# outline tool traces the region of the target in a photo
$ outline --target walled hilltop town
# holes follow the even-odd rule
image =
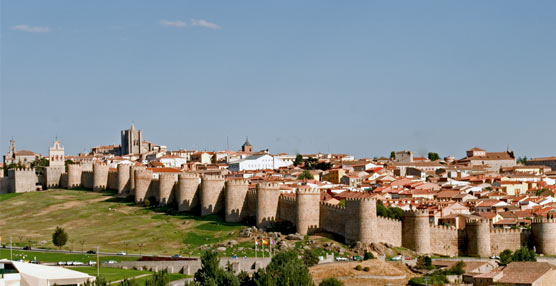
[[[164,146],[145,141],[141,130],[132,125],[130,129],[121,131],[121,145],[94,146],[89,153],[72,156],[66,154],[60,141],[55,140],[46,157],[28,150],[17,150],[15,140],[11,139],[9,150],[3,159],[4,172],[0,172],[0,194],[30,192],[60,188],[85,188],[93,191],[116,190],[119,197],[131,197],[138,205],[146,202],[175,207],[179,211],[197,211],[200,216],[221,214],[227,222],[241,222],[253,217],[257,228],[264,229],[277,222],[290,222],[300,236],[325,231],[343,238],[343,243],[362,248],[381,243],[393,247],[403,247],[420,254],[447,256],[469,256],[486,258],[499,255],[504,249],[515,251],[523,247],[534,249],[537,254],[544,256],[556,255],[556,198],[556,157],[538,158],[517,158],[512,151],[491,152],[475,147],[465,152],[460,160],[450,156],[443,158],[432,152],[418,158],[412,151],[394,151],[387,157],[358,159],[346,154],[272,154],[267,150],[255,151],[247,139],[239,151],[169,150]],[[49,164],[41,169],[33,163],[45,159]],[[399,210],[396,215],[388,215],[380,210]],[[495,277],[486,273],[477,273],[477,277]]]

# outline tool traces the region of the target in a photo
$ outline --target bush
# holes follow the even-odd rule
[[[355,268],[355,270],[360,271],[362,270],[362,266],[361,265],[357,265]]]
[[[512,261],[536,261],[536,253],[532,250],[529,249],[525,247],[521,247],[521,248],[515,251],[512,257]]]
[[[304,264],[308,267],[310,267],[318,264],[319,262],[319,257],[316,251],[317,250],[305,250],[302,257]]]
[[[370,268],[369,267],[365,267],[362,269],[366,272],[369,272],[370,270]]]
[[[446,271],[446,275],[463,275],[465,272],[465,263],[462,261],[458,261],[456,264]]]
[[[339,280],[335,278],[329,278],[322,280],[322,282],[318,285],[321,286],[344,286],[344,283]]]
[[[168,285],[169,281],[169,278],[167,270],[162,270],[164,271],[159,271],[154,273],[150,278],[145,281],[145,286],[164,286]]]
[[[428,256],[419,256],[417,260],[416,267],[419,269],[426,269],[430,270],[435,268],[434,267],[432,264],[432,259]]]
[[[259,269],[254,275],[254,282],[258,285],[297,286],[310,286],[314,285],[311,276],[307,267],[302,260],[299,259],[296,251],[288,251],[284,252],[280,252],[273,257],[266,269]]]
[[[365,252],[364,255],[364,260],[374,259],[375,258],[373,254],[374,253],[369,252]]]
[[[503,265],[507,265],[512,262],[512,251],[508,249],[505,250],[499,254],[500,260],[500,264]]]

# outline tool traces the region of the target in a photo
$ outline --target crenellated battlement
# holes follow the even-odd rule
[[[436,229],[444,231],[453,231],[457,232],[458,230],[458,229],[452,226],[438,225],[434,225],[432,224],[430,225],[431,229]]]
[[[294,197],[286,196],[281,195],[279,198],[280,201],[291,202],[295,202],[298,200]]]
[[[534,218],[532,221],[533,224],[549,224],[556,223],[556,219],[555,218],[551,218],[537,217],[538,218]]]
[[[257,189],[260,190],[279,190],[280,186],[280,184],[269,182],[261,182],[257,184]]]
[[[320,195],[321,191],[319,188],[298,188],[296,192],[297,194],[302,195]]]
[[[469,218],[465,220],[467,226],[468,225],[486,224],[490,224],[490,220],[486,219],[469,219]]]
[[[225,180],[224,176],[220,175],[214,175],[202,174],[201,177],[203,181],[223,181]]]
[[[164,179],[171,180],[176,178],[176,175],[174,174],[165,173],[161,173],[160,175],[159,173],[159,179],[164,180]]]
[[[195,173],[194,173],[183,172],[178,174],[179,179],[200,179],[199,174]]]
[[[425,209],[419,209],[415,210],[405,210],[403,213],[404,216],[427,216],[429,215],[429,211]]]
[[[331,210],[344,211],[346,210],[346,207],[344,206],[337,205],[325,202],[320,202],[320,206]]]
[[[521,228],[515,229],[494,228],[490,230],[490,232],[491,234],[496,233],[508,233],[506,234],[513,233],[530,233],[530,230],[528,229],[519,229]]]
[[[227,181],[226,179],[226,184],[230,186],[248,186],[249,184],[249,180],[243,179],[228,179]]]
[[[381,220],[390,221],[394,222],[401,223],[401,220],[400,220],[393,218],[386,217],[380,216],[377,215],[377,218]]]

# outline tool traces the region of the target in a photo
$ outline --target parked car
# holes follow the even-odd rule
[[[97,264],[96,261],[90,261],[89,260],[88,265],[92,265],[90,266],[95,265]]]
[[[126,252],[120,252],[116,255],[120,255],[125,256],[126,254]]]
[[[66,262],[61,261],[57,263],[57,264],[61,266],[66,265]]]
[[[171,257],[173,258],[181,258],[183,257],[179,254],[176,254]]]
[[[77,261],[72,263],[74,264],[72,265],[77,266],[84,265],[84,263],[82,262]]]
[[[392,257],[391,260],[394,261],[401,261],[402,260],[402,256],[400,255],[394,257]]]
[[[110,260],[106,262],[109,264],[114,264],[118,262],[114,260]]]
[[[338,261],[349,261],[349,259],[344,257],[336,257],[335,260]]]
[[[25,250],[31,250],[31,246],[26,246],[22,249]]]
[[[96,251],[94,250],[91,250],[87,251],[87,254],[96,254]]]

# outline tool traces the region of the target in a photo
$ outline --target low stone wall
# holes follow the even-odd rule
[[[181,273],[189,275],[192,275],[201,268],[201,262],[199,258],[195,260],[160,261],[124,261],[113,264],[104,263],[102,266],[107,267],[127,269],[136,269],[156,271],[167,269],[169,273]],[[220,258],[220,267],[225,268],[228,262],[230,262],[236,274],[242,271],[245,271],[249,273],[253,273],[260,268],[265,268],[270,262],[272,258],[239,258],[235,259],[229,258]]]

